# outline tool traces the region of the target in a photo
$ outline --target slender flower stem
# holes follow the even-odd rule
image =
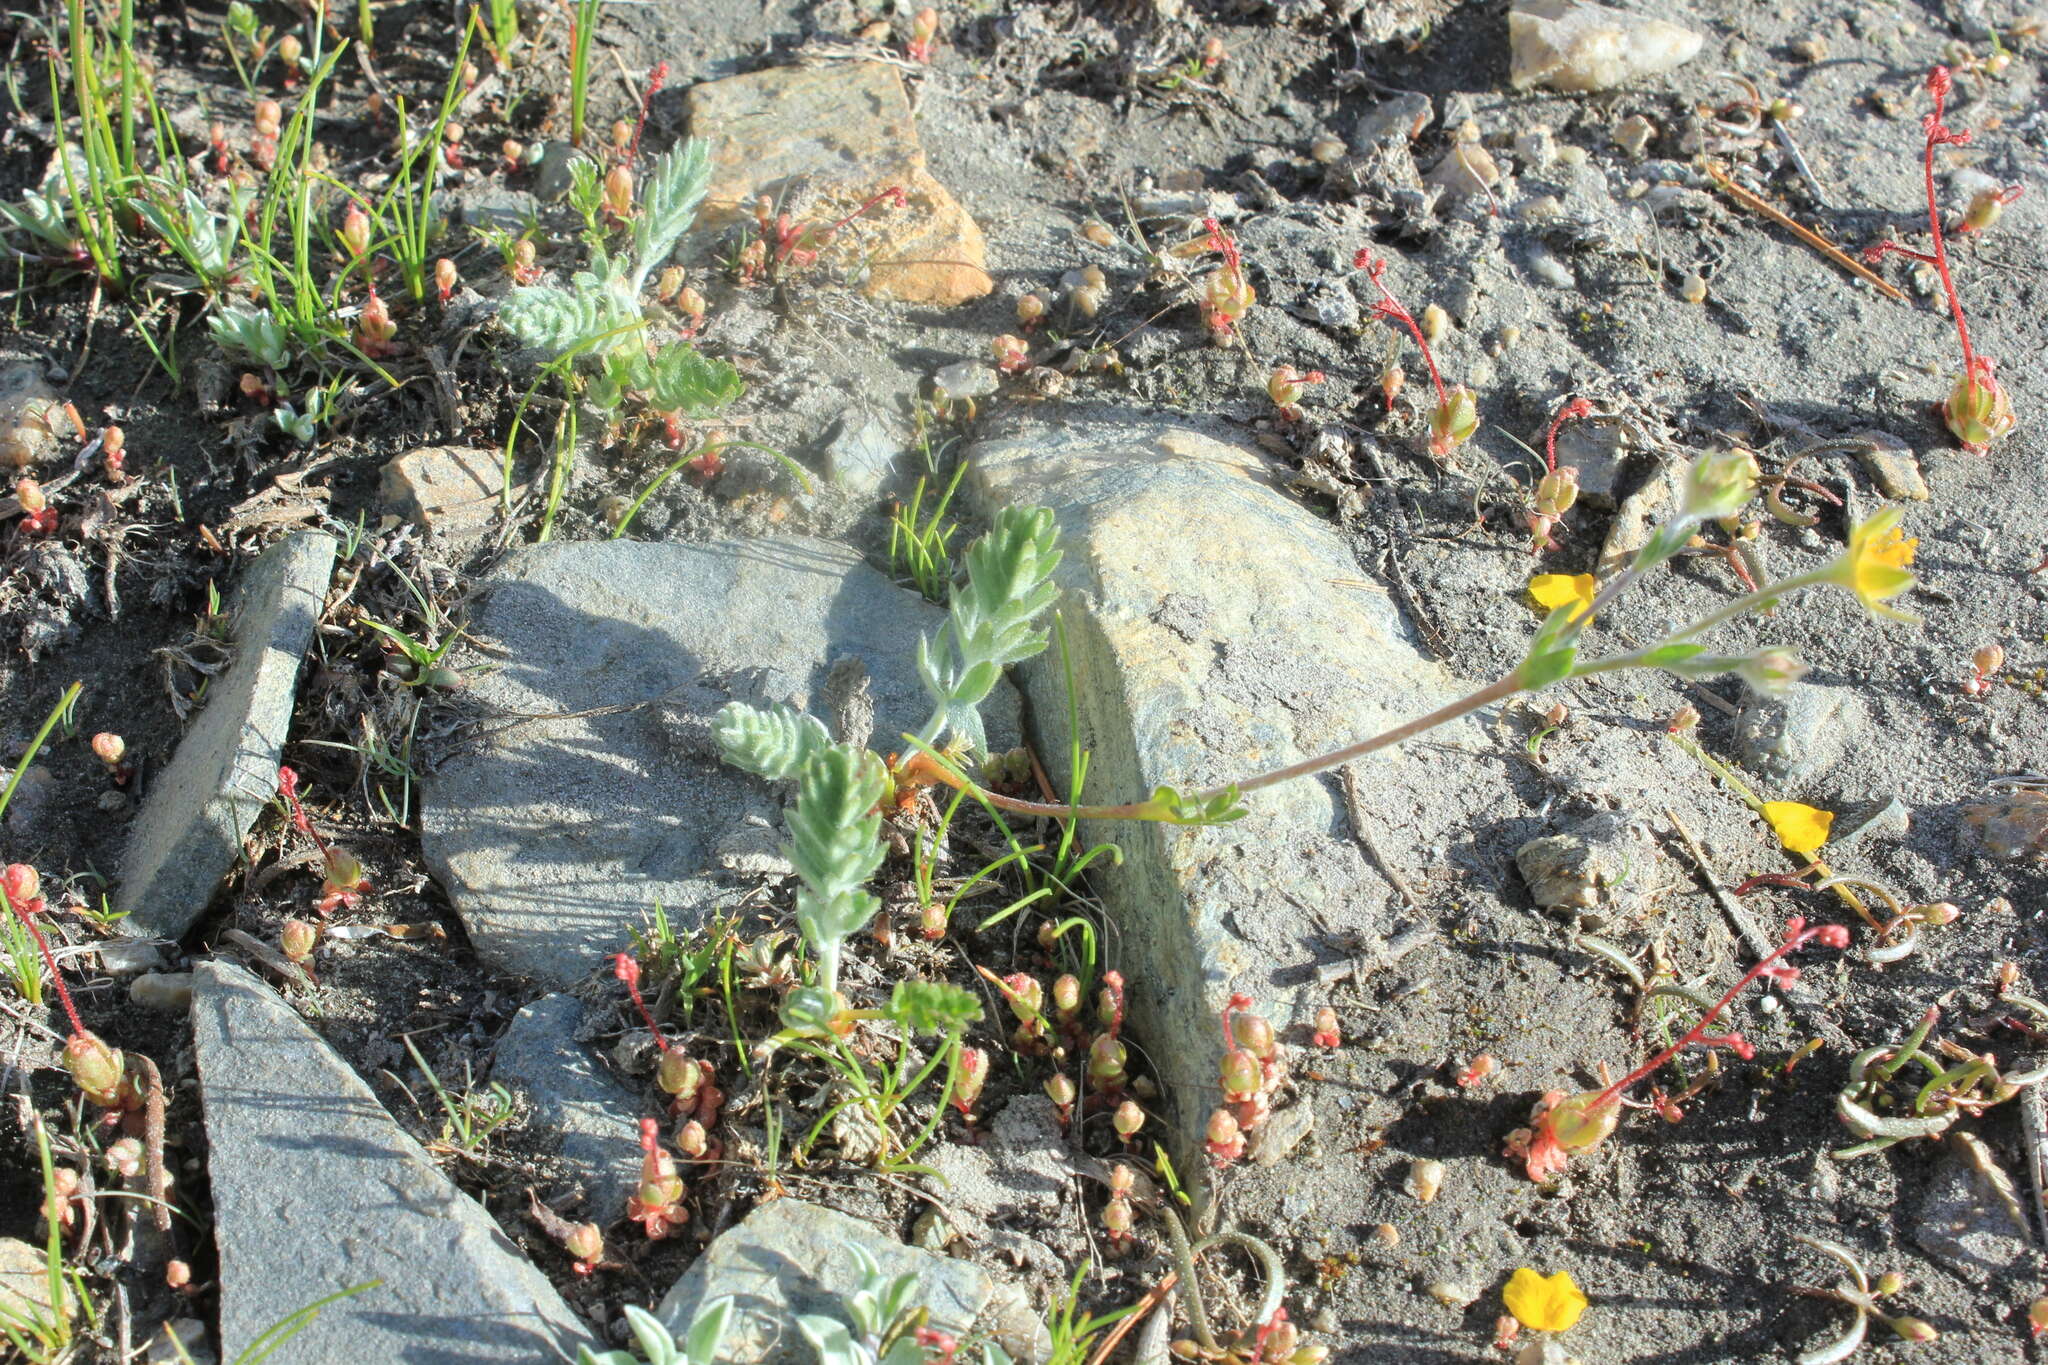
[[[1704,1036],[1715,1020],[1752,981],[1765,974],[1782,958],[1815,938],[1829,938],[1845,933],[1837,926],[1825,925],[1807,926],[1800,924],[1773,952],[1749,969],[1701,1018],[1698,1022],[1672,1045],[1655,1055],[1625,1077],[1603,1089],[1585,1109],[1588,1114],[1597,1113],[1615,1103],[1632,1086],[1654,1073],[1679,1052]]]
[[[1957,291],[1952,281],[1937,199],[1934,172],[1935,148],[1944,144],[1962,145],[1970,139],[1970,133],[1953,133],[1941,122],[1946,100],[1951,88],[1951,76],[1946,66],[1936,66],[1927,81],[1934,107],[1926,122],[1926,142],[1924,154],[1925,187],[1933,246],[1933,261],[1940,276],[1958,333],[1964,361],[1965,376],[1976,373],[1977,364]]]
[[[54,987],[72,1026],[74,1037],[87,1033],[46,939],[25,908],[16,904],[3,887],[0,887],[0,900],[28,931],[36,943],[48,967]]]

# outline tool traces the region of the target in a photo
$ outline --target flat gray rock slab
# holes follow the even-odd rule
[[[566,994],[552,994],[521,1008],[497,1046],[491,1078],[525,1097],[530,1105],[529,1128],[540,1134],[559,1135],[559,1155],[588,1196],[577,1217],[607,1224],[624,1216],[626,1199],[637,1186],[641,1156],[637,1124],[642,1108],[638,1094],[616,1081],[575,1037],[584,1017],[584,1002]]]
[[[487,963],[556,987],[570,984],[617,951],[659,900],[682,931],[756,884],[745,871],[780,834],[779,799],[764,782],[715,761],[707,722],[728,699],[805,705],[821,696],[833,661],[855,655],[866,667],[878,748],[922,723],[931,709],[913,668],[917,638],[942,624],[942,610],[894,584],[845,547],[803,537],[695,544],[608,542],[537,546],[513,556],[487,586],[470,631],[493,652],[471,662],[470,696],[485,720],[651,703],[610,714],[504,725],[486,744],[447,759],[426,783],[422,811],[422,850]],[[993,745],[1017,743],[1017,695],[1004,686],[985,709]]]
[[[921,1287],[913,1302],[929,1308],[933,1327],[964,1338],[996,1290],[988,1274],[971,1263],[909,1247],[871,1225],[827,1208],[787,1197],[760,1206],[740,1223],[718,1236],[662,1300],[656,1314],[678,1337],[703,1304],[725,1296],[734,1298],[734,1317],[718,1359],[726,1365],[811,1365],[817,1356],[796,1330],[796,1316],[816,1314],[847,1321],[842,1302],[860,1284],[860,1271],[845,1247],[856,1243],[872,1254],[886,1277],[916,1273]]]
[[[326,534],[300,531],[271,546],[245,570],[232,611],[233,661],[208,687],[206,704],[187,728],[170,763],[154,776],[131,831],[114,896],[114,908],[128,913],[119,931],[130,936],[178,938],[197,920],[240,855],[244,834],[276,792],[279,762],[293,708],[300,665],[313,636],[332,571],[336,542]]]
[[[281,1316],[326,1294],[377,1279],[382,1285],[324,1308],[313,1323],[269,1358],[276,1365],[325,1365],[349,1361],[392,1361],[418,1365],[573,1359],[577,1346],[592,1341],[581,1322],[482,1208],[458,1191],[380,1105],[367,1085],[277,995],[240,967],[215,960],[197,968],[193,1020],[220,1254],[222,1354],[233,1360]]]
[[[1258,451],[1164,419],[1140,418],[1001,429],[968,452],[975,494],[984,508],[1038,504],[1055,510],[1066,554],[1060,572],[1083,746],[1092,751],[1087,800],[1140,800],[1163,781],[1189,792],[1350,743],[1441,705],[1466,690],[1417,651],[1387,593],[1372,590],[1336,528],[1280,491]],[[1307,964],[1331,958],[1324,931],[1385,935],[1387,883],[1365,864],[1334,773],[1258,792],[1244,820],[1208,830],[1114,821],[1086,828],[1087,841],[1119,843],[1125,862],[1091,872],[1122,935],[1119,966],[1131,983],[1133,1017],[1151,1049],[1179,1058],[1177,1077],[1212,1077],[1221,1046],[1219,1011],[1233,990],[1246,990],[1276,1025],[1286,1025]],[[1461,802],[1474,765],[1433,763],[1414,747],[1361,762],[1360,787],[1390,825],[1442,826]],[[1050,651],[1021,670],[1037,728],[1038,751],[1064,792],[1068,706],[1059,659]],[[1184,1137],[1205,1117],[1214,1089],[1189,1083],[1173,1087]],[[1431,740],[1469,738],[1467,727],[1451,726]],[[1381,831],[1382,847],[1403,847]]]

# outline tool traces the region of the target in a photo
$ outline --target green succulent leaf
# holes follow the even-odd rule
[[[823,723],[782,703],[765,710],[735,701],[721,709],[713,721],[713,735],[726,763],[775,781],[794,776],[809,758],[833,746]]]

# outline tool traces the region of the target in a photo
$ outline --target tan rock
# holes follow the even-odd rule
[[[1508,15],[1512,86],[1521,90],[1540,84],[1554,90],[1579,93],[1606,90],[1667,72],[1691,60],[1702,49],[1701,35],[1664,20],[1618,10],[1584,0],[1516,0]]]
[[[500,451],[439,445],[415,449],[390,461],[382,468],[380,498],[388,509],[435,535],[451,540],[480,537],[495,524],[502,477],[502,456]]]
[[[48,1315],[52,1306],[45,1249],[14,1238],[0,1238],[0,1310],[13,1310],[17,1313]],[[75,1312],[75,1305],[66,1294],[66,1313]]]
[[[844,268],[868,262],[866,293],[905,301],[954,305],[991,292],[982,232],[948,190],[929,173],[900,74],[887,64],[863,62],[812,68],[781,68],[699,84],[685,98],[690,131],[712,143],[714,172],[701,222],[715,227],[747,215],[758,196],[769,195],[801,218],[831,223],[886,189],[901,186],[908,198],[902,207],[881,205],[840,232],[825,257]]]

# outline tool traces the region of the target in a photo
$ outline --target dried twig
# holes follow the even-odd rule
[[[1087,1365],[1102,1365],[1130,1330],[1135,1327],[1171,1292],[1179,1277],[1178,1271],[1168,1271],[1164,1278],[1141,1299],[1132,1313],[1120,1320],[1091,1356]]]
[[[1357,785],[1356,764],[1347,764],[1339,770],[1348,812],[1356,837],[1382,874],[1411,908],[1419,912],[1423,908],[1419,898],[1400,873],[1381,851],[1372,836],[1370,816],[1365,807]]]
[[[1707,172],[1721,188],[1739,203],[1783,226],[1834,262],[1861,278],[1895,301],[1908,302],[1907,296],[1896,287],[1815,232],[1801,224],[1770,203],[1738,183],[1717,163],[1709,161],[1706,165]]]

